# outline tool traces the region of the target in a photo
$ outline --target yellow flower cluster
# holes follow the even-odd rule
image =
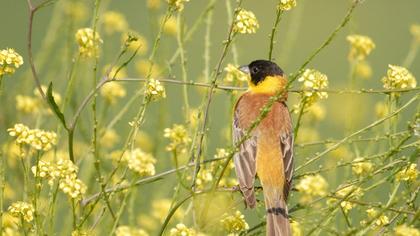
[[[170,232],[170,236],[196,236],[197,234],[195,230],[191,228],[189,228],[183,224],[181,223],[180,223],[176,225],[176,227],[171,229]]]
[[[111,68],[111,66],[112,65],[108,64],[104,66],[102,71],[105,76],[109,71],[109,79],[116,79],[127,78],[127,72],[125,68],[124,67],[122,68],[117,72],[117,71],[119,68],[115,66]]]
[[[82,195],[86,192],[87,188],[85,184],[81,180],[77,178],[78,168],[73,162],[67,159],[59,159],[56,163],[44,161],[39,161],[38,166],[33,166],[31,169],[34,175],[43,178],[47,180],[49,185],[53,185],[55,181],[58,181],[60,189],[70,197],[76,199],[81,199]]]
[[[224,69],[224,70],[226,73],[224,80],[228,82],[240,82],[247,81],[248,79],[248,75],[240,71],[237,66],[236,66],[232,64],[228,64]]]
[[[128,49],[132,51],[136,51],[137,49],[137,53],[140,55],[144,55],[147,52],[148,48],[148,43],[146,39],[146,38],[135,32],[132,32],[128,33],[124,33],[121,38],[122,43],[128,43]],[[132,38],[129,40],[130,36]]]
[[[411,33],[417,42],[420,43],[420,25],[418,24],[413,24],[412,26],[411,24],[410,31]]]
[[[234,22],[233,31],[237,33],[245,34],[249,34],[256,33],[256,31],[259,27],[258,21],[257,20],[253,12],[242,9],[240,9],[236,16],[236,18]]]
[[[87,58],[98,57],[99,51],[99,45],[103,42],[100,36],[97,31],[96,33],[95,31],[95,35],[93,29],[89,28],[82,28],[77,31],[75,35],[76,40],[79,46],[79,51],[80,55]]]
[[[206,169],[203,165],[200,169],[200,170],[197,175],[195,183],[197,189],[204,189],[205,185],[212,182],[213,180],[213,174],[211,169]],[[192,178],[191,176],[187,179],[191,180]]]
[[[147,0],[147,7],[150,9],[156,10],[160,8],[161,4],[161,0]]]
[[[383,118],[389,114],[389,108],[385,102],[379,102],[375,104],[375,113],[378,118]]]
[[[176,18],[171,16],[171,17],[168,18],[163,26],[163,31],[164,33],[172,36],[176,36],[178,32],[178,26]],[[159,20],[159,24],[163,24],[165,18],[163,15]]]
[[[74,230],[73,232],[72,230],[71,236],[86,236],[90,235],[87,231],[83,230]]]
[[[168,199],[157,199],[152,202],[152,216],[156,219],[163,223],[163,222],[168,214],[168,213],[171,208],[172,204],[172,200]],[[185,214],[184,210],[181,208],[180,208],[175,212],[174,217],[175,219],[179,219],[178,220],[183,218]]]
[[[143,152],[140,148],[137,148],[130,151],[128,151],[123,155],[123,159],[127,164],[129,169],[130,169],[135,172],[141,176],[150,176],[155,174],[155,168],[154,164],[156,163],[156,160],[151,154]]]
[[[34,208],[32,204],[26,202],[18,201],[19,202],[15,202],[10,206],[9,206],[8,210],[11,215],[17,217],[21,217],[27,222],[31,222],[33,219],[34,212]]]
[[[162,98],[166,98],[166,94],[164,86],[161,84],[159,80],[153,79],[149,79],[147,83],[146,90],[146,96],[148,96],[151,101],[155,101],[160,99]]]
[[[127,30],[128,28],[128,24],[126,20],[124,15],[118,12],[112,11],[108,11],[103,14],[103,19],[104,29],[107,34],[112,34],[116,32],[123,32]]]
[[[349,55],[349,59],[352,60],[364,60],[371,52],[375,47],[375,43],[372,40],[372,39],[366,36],[360,35],[350,35],[346,37],[351,46]]]
[[[303,83],[303,84],[302,88],[306,90],[315,90],[324,89],[328,88],[328,77],[324,74],[316,70],[312,69],[306,69],[298,79],[298,81]],[[317,101],[317,100],[322,99],[328,98],[328,93],[326,92],[310,91],[304,91],[303,94],[306,100],[306,104],[311,105]]]
[[[117,133],[114,129],[106,129],[103,134],[101,138],[100,137],[100,142],[102,146],[106,148],[110,148],[114,146],[119,140],[119,137]]]
[[[396,180],[399,181],[414,181],[416,180],[419,173],[419,172],[417,169],[417,164],[412,163],[407,167],[400,171],[396,174]]]
[[[390,223],[389,218],[385,215],[379,215],[377,211],[375,209],[371,208],[367,209],[366,211],[369,219],[374,220],[374,223],[376,227],[378,227],[386,225]]]
[[[299,222],[292,220],[290,222],[292,234],[294,236],[301,236],[303,235],[301,227],[299,223]]]
[[[10,136],[15,137],[18,144],[26,144],[30,145],[33,149],[47,151],[53,147],[57,142],[57,137],[56,133],[52,132],[48,132],[43,130],[37,129],[28,129],[30,128],[20,123],[14,125],[14,127],[7,130]]]
[[[16,109],[21,112],[23,113],[27,113],[27,114],[31,113],[35,114],[39,112],[40,108],[40,104],[38,99],[31,97],[32,96],[17,95],[16,98]]]
[[[68,15],[66,16],[73,19],[77,21],[81,21],[85,20],[87,15],[88,15],[88,10],[86,4],[82,1],[68,1],[64,2],[64,14]]]
[[[184,4],[185,2],[189,2],[189,0],[167,0],[168,4],[176,10],[178,11],[182,11],[184,8]]]
[[[315,175],[309,175],[305,176],[301,179],[300,180],[296,186],[297,190],[302,193],[301,195],[300,202],[304,204],[304,203],[308,203],[313,200],[314,197],[319,196],[325,196],[327,193],[328,184],[324,178],[321,175],[317,174]]]
[[[400,89],[411,88],[415,88],[417,83],[415,77],[405,68],[400,66],[392,65],[387,66],[389,67],[387,71],[387,76],[386,76],[382,78],[383,86],[386,89]]]
[[[306,116],[310,121],[319,121],[324,120],[324,119],[326,115],[326,110],[324,106],[320,104],[316,103],[314,104],[308,108]]]
[[[59,187],[62,191],[70,197],[74,199],[79,200],[83,197],[81,196],[86,193],[87,187],[82,181],[74,176],[68,176],[60,180]]]
[[[220,222],[225,230],[227,232],[231,235],[236,235],[245,230],[249,229],[249,226],[245,219],[244,215],[239,211],[236,211],[234,215],[225,216]]]
[[[353,173],[359,176],[367,175],[370,174],[373,169],[373,165],[370,161],[366,161],[362,158],[357,158],[353,161],[352,168]]]
[[[14,74],[17,68],[19,68],[23,63],[23,59],[14,49],[10,48],[6,49],[0,50],[0,77],[7,74]]]
[[[149,236],[149,234],[145,231],[142,229],[137,229],[132,227],[126,226],[122,225],[124,226],[119,226],[116,230],[115,235],[118,236]]]
[[[420,236],[420,230],[410,226],[404,224],[396,227],[394,229],[395,236]]]
[[[292,9],[292,8],[296,7],[297,3],[296,4],[296,0],[280,0],[278,6],[279,9],[283,11],[287,11]]]
[[[339,186],[340,191],[339,189],[335,194],[336,196],[340,198],[344,198],[348,200],[356,200],[363,196],[363,192],[362,189],[353,185],[348,185],[350,186],[343,187]],[[355,205],[355,204],[348,201],[343,200],[343,201],[336,199],[329,199],[327,203],[331,205],[336,203],[337,201],[341,201],[340,205],[346,214],[349,210],[351,210]]]
[[[372,75],[372,69],[369,63],[364,60],[363,61],[359,61],[356,65],[355,70],[356,75],[364,79],[369,79]]]
[[[145,77],[149,76],[153,78],[154,77],[159,77],[161,73],[161,69],[158,65],[154,64],[152,65],[150,61],[146,60],[138,60],[140,61],[136,62],[136,69],[140,76],[144,76]]]
[[[175,124],[170,128],[166,128],[164,131],[164,137],[169,139],[171,142],[166,148],[167,151],[179,151],[183,154],[186,150],[187,145],[191,142],[191,140],[186,129],[183,125]]]
[[[112,81],[103,85],[100,92],[107,102],[111,104],[115,104],[118,98],[122,98],[126,96],[126,92],[125,88],[118,82]]]

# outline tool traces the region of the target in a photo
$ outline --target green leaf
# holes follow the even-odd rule
[[[67,128],[66,123],[64,115],[60,110],[52,94],[52,82],[50,82],[48,88],[46,96],[47,96],[47,100],[51,108],[55,114],[61,122],[66,130]]]

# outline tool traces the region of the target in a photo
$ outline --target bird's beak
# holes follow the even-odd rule
[[[246,74],[250,74],[250,70],[248,65],[242,65],[244,66],[240,66],[238,69],[242,72]]]

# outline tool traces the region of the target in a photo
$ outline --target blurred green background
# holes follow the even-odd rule
[[[358,78],[354,88],[382,89],[381,78],[385,75],[389,64],[401,65],[409,52],[412,39],[409,29],[412,24],[420,22],[420,0],[365,0],[355,11],[349,23],[334,39],[308,66],[328,75],[330,88],[339,90],[349,88],[350,65],[347,56],[350,48],[345,36],[352,34],[362,34],[372,38],[377,46],[367,59],[372,69],[371,79]],[[343,0],[298,0],[298,7],[284,14],[278,30],[274,53],[275,60],[286,73],[294,73],[313,51],[320,46],[343,19],[352,1]],[[68,1],[60,0],[56,4],[40,10],[35,17],[33,46],[36,57],[35,65],[39,66],[39,60],[45,62],[38,68],[42,84],[54,83],[54,89],[63,96],[73,58],[78,50],[73,37],[77,29],[91,26],[94,1],[79,1],[86,4],[86,14],[78,20],[72,20],[60,11]],[[0,121],[0,143],[11,141],[5,130],[15,123],[22,122],[34,127],[38,124],[41,128],[55,130],[58,124],[52,116],[38,121],[32,116],[19,114],[16,110],[15,99],[16,94],[32,95],[35,87],[30,74],[26,46],[27,42],[28,12],[26,1],[0,0],[0,49],[11,47],[23,56],[25,63],[14,76],[4,78]],[[318,121],[303,120],[302,129],[301,142],[343,138],[347,134],[346,123],[350,115],[355,131],[376,120],[375,103],[387,100],[384,94],[330,94],[328,99],[320,102],[325,108],[325,118]],[[175,123],[184,123],[182,90],[180,85],[166,84],[167,98],[149,106],[142,130],[148,135],[149,149],[157,159],[157,173],[174,167],[169,153],[164,150],[168,142],[163,137],[163,130]],[[275,16],[275,0],[256,1],[244,0],[243,8],[254,12],[261,26],[255,35],[237,35],[234,42],[238,55],[236,63],[230,50],[223,66],[229,63],[246,64],[253,60],[268,58],[269,36]],[[127,67],[128,78],[144,77],[136,70],[135,62],[146,59],[150,53],[160,19],[166,10],[165,1],[161,0],[161,7],[157,10],[147,9],[145,0],[126,0],[122,1],[103,1],[100,16],[107,10],[118,11],[126,17],[130,29],[147,38],[148,50],[145,54],[137,56],[132,64]],[[229,134],[233,101],[231,92],[217,91],[211,107],[208,133],[204,153],[205,159],[212,158],[218,148],[226,148],[232,143]],[[185,43],[187,80],[203,82],[205,24],[201,23],[189,41]],[[224,0],[218,0],[215,6],[211,32],[210,69],[214,68],[222,51],[222,42],[226,38],[229,20],[226,13],[226,4]],[[139,188],[136,211],[145,214],[150,213],[152,199],[171,198],[176,178],[167,178],[157,184],[152,184]],[[155,60],[164,72],[157,77],[182,79],[179,59],[169,68],[167,64],[178,47],[176,39],[173,35],[163,34]],[[91,73],[92,61],[81,59],[76,72],[76,90],[72,99],[72,109],[67,110],[66,115],[73,114],[75,108],[91,88]],[[76,132],[77,141],[85,143],[77,159],[82,160],[81,167],[89,170],[91,162],[89,152],[91,117],[89,107],[83,114],[82,121]],[[99,23],[99,31],[104,42],[99,60],[99,71],[114,60],[121,46],[121,34],[107,35]],[[123,82],[128,95],[109,108],[98,96],[101,115],[100,125],[106,125],[136,91],[142,88],[142,82]],[[129,128],[128,124],[137,112],[142,100],[138,99],[116,126],[119,142],[112,147],[101,150],[104,157],[121,147]],[[187,32],[204,10],[208,0],[192,0],[185,5],[183,20]],[[197,108],[201,104],[204,90],[188,86],[191,108]],[[297,149],[296,158],[298,164],[326,147]],[[327,175],[331,186],[336,186],[349,177],[350,171],[339,174],[331,171]],[[400,116],[399,128],[404,128],[415,112],[412,106]],[[420,57],[416,57],[409,69],[414,76],[420,77]],[[251,211],[245,211],[250,226],[260,222],[261,212],[257,215]],[[337,159],[328,159],[311,166],[305,170],[315,170],[320,165],[333,165]],[[291,94],[289,98],[289,108],[299,102],[297,94]],[[386,190],[378,191],[379,194],[373,194],[371,200],[381,200]],[[360,148],[363,155],[371,154],[363,143]],[[61,146],[65,148],[66,138],[64,134],[59,140]],[[349,111],[350,101],[357,105],[357,110]],[[345,159],[354,159],[356,154],[351,151]],[[384,128],[378,127],[372,134],[380,134]],[[338,219],[337,227],[345,228],[342,220]],[[297,197],[291,196],[291,206],[298,201]],[[401,102],[405,102],[411,95],[402,95]],[[52,27],[57,27],[57,31],[48,33]],[[224,83],[222,74],[218,83]],[[301,87],[296,81],[293,88]],[[107,163],[105,170],[111,169]],[[236,1],[230,1],[233,7]],[[96,192],[90,188],[89,193]],[[58,14],[54,15],[54,8]]]

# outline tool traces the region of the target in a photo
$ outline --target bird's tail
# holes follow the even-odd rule
[[[267,216],[266,218],[267,222],[266,229],[266,236],[290,236],[292,235],[291,231],[290,224],[288,217],[288,212],[286,203],[283,197],[276,201],[270,201],[269,194],[265,194],[265,200],[267,212]]]

